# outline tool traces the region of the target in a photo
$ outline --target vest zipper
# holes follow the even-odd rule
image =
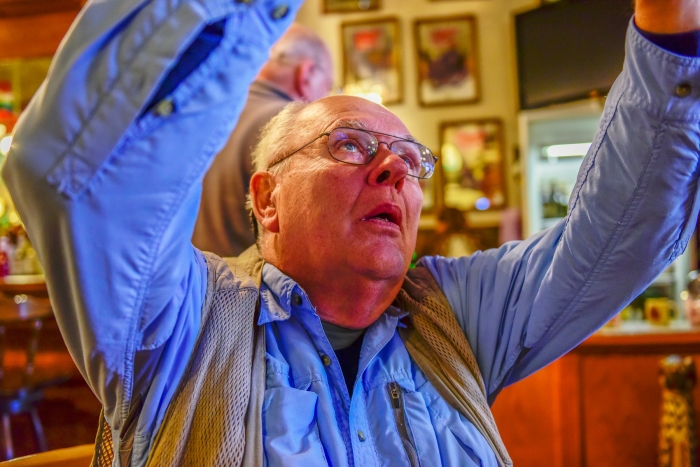
[[[411,467],[420,467],[418,456],[407,424],[405,410],[403,395],[401,388],[396,382],[390,382],[385,386],[389,395],[398,432],[409,461]]]

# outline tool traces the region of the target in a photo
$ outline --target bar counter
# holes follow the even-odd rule
[[[503,438],[516,466],[580,467],[594,465],[598,467],[652,467],[657,465],[657,452],[661,406],[661,388],[659,380],[659,365],[662,358],[674,354],[692,356],[700,369],[700,330],[681,322],[668,327],[652,326],[645,323],[626,323],[616,328],[603,328],[565,356],[539,372],[504,390],[496,400],[493,411]],[[696,408],[700,408],[700,389],[696,387],[693,394]],[[700,426],[700,419],[696,410],[696,426]]]

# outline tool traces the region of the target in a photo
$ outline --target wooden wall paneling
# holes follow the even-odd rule
[[[557,363],[558,377],[554,393],[556,398],[553,402],[555,413],[555,435],[553,439],[556,459],[561,467],[582,467],[586,465],[585,453],[583,449],[585,432],[583,421],[583,401],[581,397],[582,387],[582,357],[574,352],[562,357]]]
[[[79,10],[83,3],[83,0],[0,0],[0,18],[36,15],[62,11],[74,11]]]
[[[586,427],[585,454],[587,461],[592,465],[603,467],[611,466],[652,467],[656,465],[655,458],[657,441],[658,417],[647,415],[651,413],[658,413],[660,405],[660,391],[657,381],[654,357],[642,356],[599,355],[586,357],[583,363],[585,376],[583,385],[584,417]]]
[[[660,360],[671,354],[692,355],[700,369],[700,332],[605,336],[596,334],[567,355],[539,372],[504,390],[495,403],[493,411],[504,441],[517,467],[541,466],[564,467],[619,467],[653,467],[657,465],[658,436],[661,407],[661,389],[658,378]],[[694,395],[696,426],[700,428],[700,387],[695,387]]]
[[[638,355],[624,354],[601,355],[597,354],[587,355],[583,361],[584,382],[582,398],[584,406],[584,421],[586,434],[585,445],[585,455],[587,464],[602,467],[612,466],[653,467],[657,465],[657,452],[660,414],[661,408],[661,390],[658,378],[659,361],[668,354],[659,353]],[[700,389],[696,386],[694,394],[695,406],[700,402]],[[700,419],[696,411],[696,427]],[[699,358],[695,355],[696,365]]]
[[[78,9],[31,16],[7,17],[0,16],[0,59],[39,57],[49,57],[54,54],[61,40],[68,30],[79,10]]]
[[[497,398],[492,410],[504,442],[512,457],[515,465],[519,467],[540,467],[544,465],[555,467],[563,467],[557,457],[557,451],[552,440],[558,436],[558,422],[554,419],[558,414],[554,409],[552,401],[560,399],[555,394],[558,389],[557,384],[559,380],[560,362],[555,362],[546,368],[503,390]]]

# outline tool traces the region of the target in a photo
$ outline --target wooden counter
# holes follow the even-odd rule
[[[7,276],[4,278],[0,278],[0,292],[9,295],[25,294],[40,297],[48,297],[47,287],[43,275],[33,275],[31,276]]]
[[[659,361],[670,354],[693,355],[700,369],[700,330],[688,328],[656,328],[640,325],[635,328],[608,329],[591,337],[567,355],[541,371],[504,390],[497,399],[493,410],[504,441],[517,467],[541,466],[568,467],[597,466],[653,467],[657,465],[657,453],[659,422],[661,406],[661,389],[658,379]],[[700,388],[696,387],[694,394],[696,408],[700,408]],[[696,412],[696,426],[700,427],[700,420]]]

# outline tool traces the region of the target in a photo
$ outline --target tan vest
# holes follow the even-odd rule
[[[160,467],[183,466],[233,466],[256,467],[262,465],[263,454],[261,413],[265,387],[265,340],[264,327],[256,325],[259,289],[262,279],[262,260],[257,249],[252,247],[237,258],[222,259],[212,254],[206,253],[209,272],[205,302],[202,309],[202,325],[191,359],[167,412],[150,453],[147,465]],[[397,307],[409,312],[411,320],[408,327],[399,331],[411,357],[447,403],[457,410],[477,428],[492,448],[500,466],[511,466],[512,462],[501,439],[487,401],[482,377],[475,358],[444,294],[427,269],[419,267],[409,271],[395,303]],[[109,466],[114,455],[110,428],[103,419],[99,430],[93,467]],[[119,456],[122,467],[129,465],[132,439],[122,433]]]

